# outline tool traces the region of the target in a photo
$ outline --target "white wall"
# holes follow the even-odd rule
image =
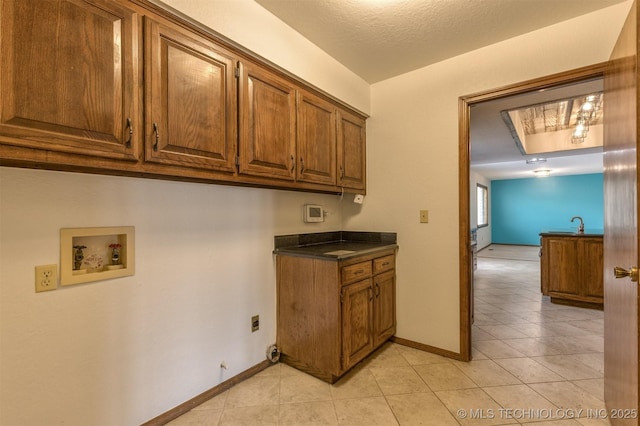
[[[0,168],[0,280],[1,284],[0,315],[2,396],[1,424],[132,424],[146,421],[264,360],[267,346],[275,341],[275,276],[272,252],[274,235],[341,229],[339,197],[279,191],[30,170]],[[59,262],[59,228],[135,225],[136,249],[136,275],[131,277],[69,287],[46,293],[34,293],[34,266]],[[323,204],[330,214],[324,224],[302,224],[303,203]],[[259,313],[262,325],[257,333],[250,333],[250,317]],[[218,367],[224,359],[230,369],[224,371]]]
[[[275,268],[272,254],[274,234],[342,230],[339,196],[43,171],[0,167],[0,425],[133,425],[147,421],[265,360],[266,346],[275,342]],[[369,86],[251,0],[215,1],[171,0],[172,5],[335,96],[369,113]],[[60,262],[59,228],[134,225],[136,233],[136,276],[69,287],[46,293],[34,293],[34,266]],[[323,204],[330,214],[325,224],[303,224],[301,207],[306,203]],[[250,333],[250,317],[260,314],[260,331]],[[229,367],[225,372],[218,367],[223,359]]]
[[[627,2],[609,8],[486,47],[373,85],[371,98],[372,110],[368,126],[368,187],[370,191],[361,210],[348,206],[345,210],[344,222],[346,228],[386,227],[398,232],[397,295],[398,337],[453,351],[459,352],[458,169],[458,98],[483,91],[607,60],[631,3]],[[429,209],[430,224],[419,224],[419,209]]]

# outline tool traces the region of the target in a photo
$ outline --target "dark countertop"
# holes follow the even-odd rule
[[[343,260],[386,249],[397,249],[397,233],[370,232],[340,231],[330,232],[279,236],[274,237],[274,253],[334,260]]]
[[[551,235],[556,236],[579,237],[583,236],[586,237],[594,237],[603,236],[603,229],[592,229],[586,228],[584,233],[578,233],[576,228],[559,228],[557,229],[552,229],[544,230],[538,235],[543,236],[549,236]]]

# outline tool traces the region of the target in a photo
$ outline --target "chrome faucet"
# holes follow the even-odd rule
[[[578,227],[578,233],[584,233],[584,223],[583,219],[579,216],[575,216],[571,218],[571,222],[574,222],[575,219],[579,219],[580,220],[580,224]]]

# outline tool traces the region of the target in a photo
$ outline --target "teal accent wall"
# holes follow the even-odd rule
[[[572,216],[582,216],[586,229],[604,229],[603,173],[539,178],[500,180],[491,181],[490,192],[490,222],[492,230],[491,239],[494,244],[539,245],[539,233],[545,229],[566,229],[577,228],[578,221],[570,222]]]

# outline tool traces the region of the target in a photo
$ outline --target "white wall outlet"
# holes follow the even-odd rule
[[[48,265],[41,265],[35,267],[35,291],[40,292],[54,290],[57,288],[58,275],[57,270],[57,264],[52,264]]]

